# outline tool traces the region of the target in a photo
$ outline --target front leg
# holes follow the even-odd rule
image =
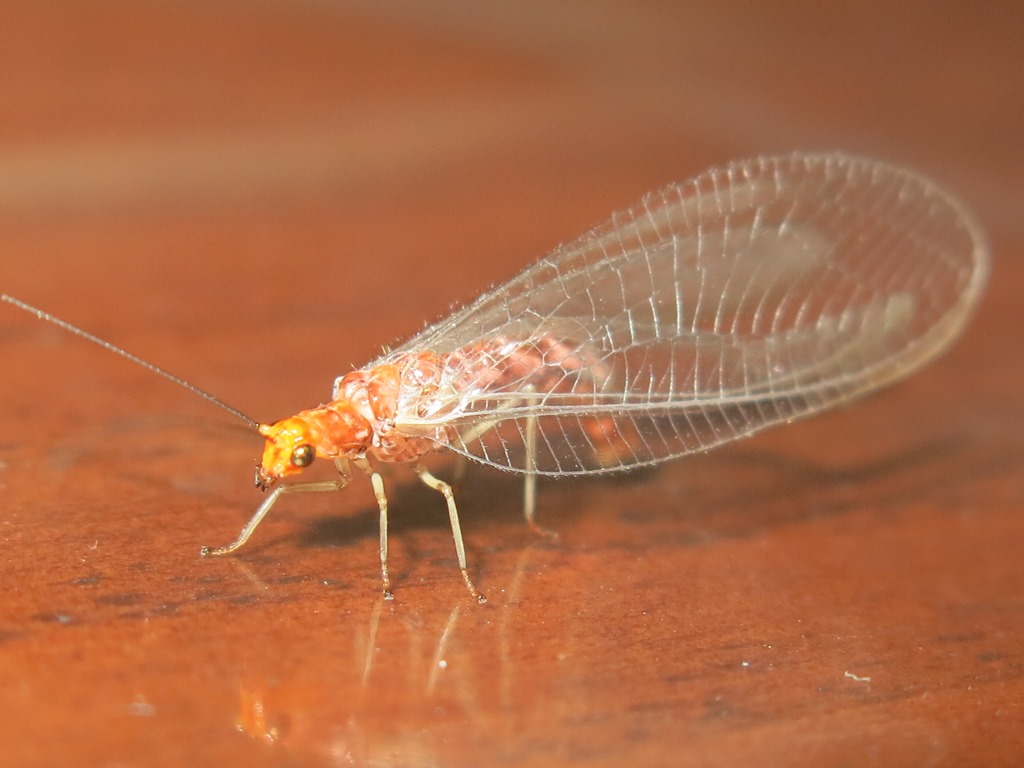
[[[230,544],[222,547],[211,549],[205,546],[200,549],[200,556],[217,556],[231,553],[237,550],[246,543],[254,531],[276,502],[280,496],[286,493],[339,491],[346,487],[350,478],[348,462],[342,459],[336,459],[335,464],[341,477],[337,480],[296,483],[281,485],[272,491],[242,530],[236,540]]]

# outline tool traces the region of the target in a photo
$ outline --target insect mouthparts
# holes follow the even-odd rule
[[[276,482],[276,478],[268,474],[260,464],[255,467],[254,480],[255,486],[264,492],[268,491]]]

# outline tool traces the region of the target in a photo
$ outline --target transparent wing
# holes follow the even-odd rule
[[[768,426],[815,412],[889,383],[925,363],[951,343],[965,323],[988,277],[988,254],[982,232],[968,211],[944,190],[912,171],[842,154],[795,154],[734,163],[645,197],[640,203],[556,250],[512,280],[426,330],[373,364],[398,363],[425,349],[445,360],[437,386],[400,401],[397,429],[404,434],[428,437],[473,459],[505,469],[550,474],[575,474],[616,470],[704,450]]]

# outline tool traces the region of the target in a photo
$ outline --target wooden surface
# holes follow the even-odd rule
[[[326,399],[332,379],[652,188],[733,158],[796,148],[842,148],[919,167],[957,190],[981,215],[996,253],[992,285],[974,323],[952,352],[914,378],[854,406],[701,456],[621,479],[541,484],[540,521],[562,534],[557,544],[539,540],[522,524],[516,479],[475,468],[459,488],[471,568],[490,604],[472,605],[457,574],[443,505],[399,468],[392,473],[394,603],[379,600],[374,502],[365,482],[330,498],[286,498],[238,558],[199,559],[200,545],[230,542],[260,499],[250,478],[261,442],[229,417],[140,369],[7,307],[0,307],[0,737],[4,766],[581,765],[1019,765],[1024,758],[1024,316],[1020,296],[1024,278],[1024,25],[1018,3],[785,4],[592,2],[491,4],[466,2],[204,3],[47,0],[0,5],[0,289],[45,307],[197,383],[259,419],[272,420]]]

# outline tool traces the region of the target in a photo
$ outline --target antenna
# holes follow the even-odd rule
[[[214,405],[237,417],[255,429],[259,429],[259,423],[240,411],[226,404],[218,398],[209,393],[141,358],[57,317],[6,294],[0,294],[0,300],[34,315],[39,319],[50,323],[123,357],[203,398]]]

